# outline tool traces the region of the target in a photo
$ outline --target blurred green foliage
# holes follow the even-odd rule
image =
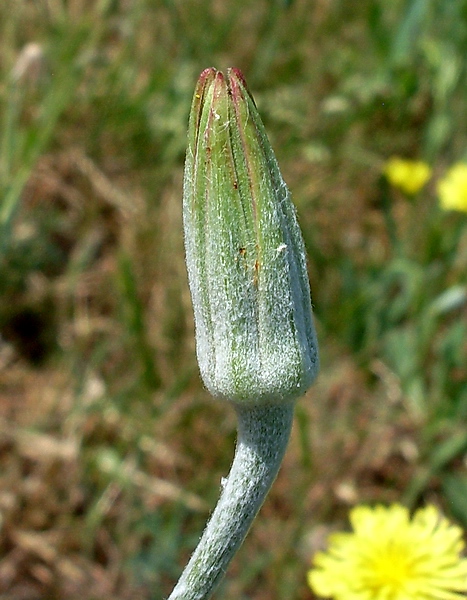
[[[226,598],[311,598],[303,577],[315,542],[307,545],[322,521],[334,525],[354,502],[404,500],[410,505],[433,499],[467,527],[465,466],[467,441],[467,214],[442,212],[437,202],[436,182],[451,164],[467,159],[467,69],[467,0],[362,0],[355,4],[339,0],[262,0],[258,2],[147,0],[53,0],[33,2],[8,0],[0,4],[0,427],[0,520],[4,541],[0,541],[0,579],[13,599],[29,586],[33,598],[155,598],[166,596],[197,539],[234,450],[235,422],[228,409],[211,401],[197,380],[191,310],[184,271],[180,205],[186,123],[195,81],[202,68],[236,66],[244,70],[296,203],[308,250],[310,274],[322,351],[322,374],[315,390],[299,404],[296,430],[285,468],[220,592]],[[393,154],[430,162],[434,179],[415,198],[407,199],[382,177],[384,162]],[[39,435],[34,458],[22,438],[26,431]],[[72,459],[62,457],[60,444],[70,443]],[[43,551],[54,547],[63,560]]]

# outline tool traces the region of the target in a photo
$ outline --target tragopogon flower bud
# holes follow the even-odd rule
[[[211,67],[201,74],[194,95],[190,117],[188,146],[185,169],[183,210],[187,267],[195,317],[197,356],[203,381],[212,395],[243,403],[271,403],[294,399],[306,391],[318,372],[318,350],[312,314],[304,245],[289,192],[283,180],[255,104],[238,69],[229,69],[226,76]]]

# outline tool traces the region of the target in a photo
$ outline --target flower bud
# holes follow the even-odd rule
[[[194,95],[190,116],[184,182],[183,216],[184,220],[186,260],[195,318],[197,356],[203,381],[213,395],[238,403],[261,404],[292,400],[305,392],[316,376],[319,366],[317,341],[313,321],[304,245],[289,191],[283,180],[255,104],[238,69],[228,69],[227,76],[211,67],[201,74]]]

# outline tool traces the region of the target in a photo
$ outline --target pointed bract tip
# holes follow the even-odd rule
[[[243,86],[247,89],[248,89],[248,87],[244,76],[242,71],[238,68],[232,67],[227,70],[229,79],[233,78],[234,77],[240,81]]]
[[[197,356],[203,381],[213,395],[240,404],[258,405],[292,401],[305,392],[316,376],[319,367],[318,348],[313,320],[304,244],[288,189],[282,177],[259,114],[241,71],[235,68],[228,68],[225,75],[213,67],[203,71],[199,78],[191,110],[184,182],[184,216],[186,260],[195,316]]]

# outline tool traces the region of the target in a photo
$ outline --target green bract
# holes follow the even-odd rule
[[[211,67],[201,74],[194,95],[190,117],[188,145],[185,168],[183,209],[187,266],[195,318],[197,354],[203,381],[212,394],[235,402],[261,404],[292,400],[305,392],[318,372],[318,350],[312,314],[304,245],[289,192],[283,180],[256,107],[241,73],[236,69],[229,69],[226,76]]]

